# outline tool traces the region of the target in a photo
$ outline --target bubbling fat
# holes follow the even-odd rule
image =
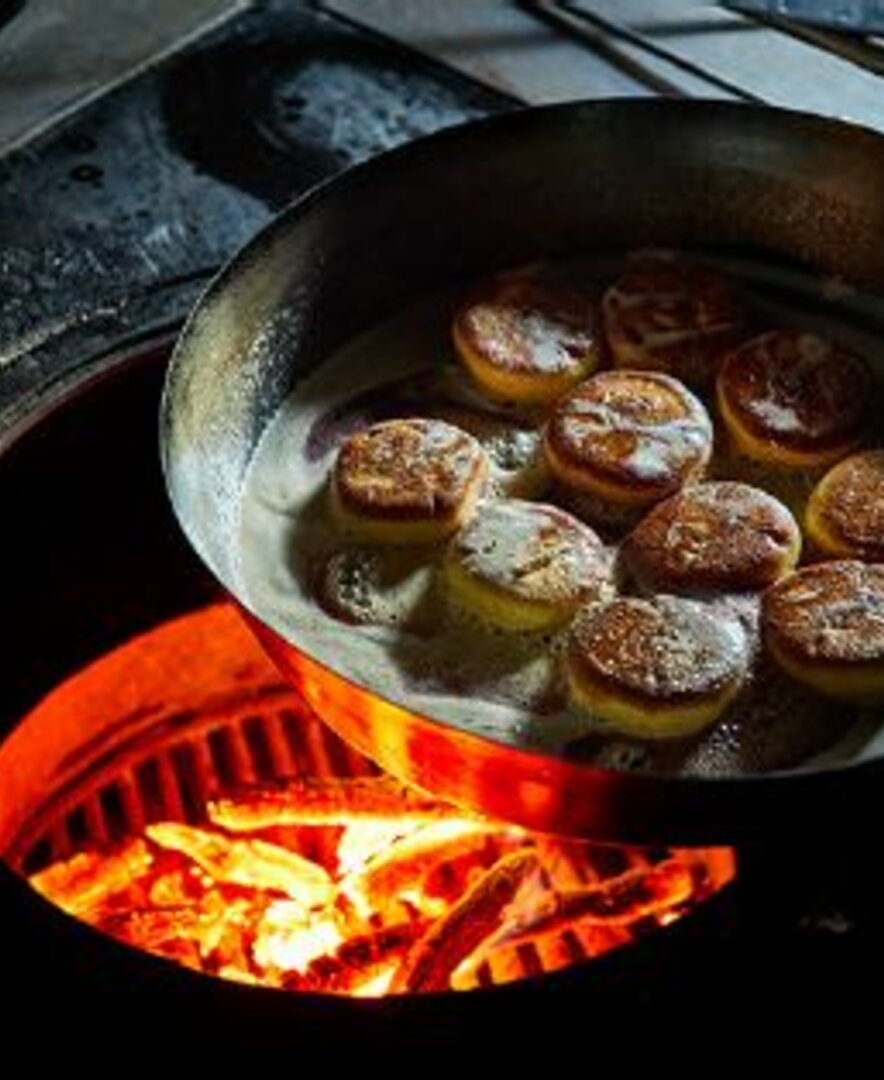
[[[491,494],[556,497],[542,471],[539,418],[481,399],[453,362],[449,323],[460,296],[442,294],[404,312],[353,340],[299,383],[265,431],[251,461],[241,499],[238,593],[250,609],[289,642],[379,695],[448,724],[506,744],[611,767],[700,775],[719,775],[787,768],[815,760],[835,761],[876,750],[877,718],[856,715],[785,679],[759,653],[759,601],[756,594],[710,596],[700,601],[745,644],[751,674],[720,722],[688,740],[635,741],[612,730],[599,719],[569,706],[562,661],[568,630],[503,632],[462,608],[444,580],[444,544],[433,548],[366,546],[343,534],[329,507],[328,482],[337,449],[346,436],[378,420],[410,416],[438,416],[476,435],[491,458]],[[804,327],[842,339],[882,370],[880,337],[858,329],[852,311],[870,317],[865,298],[798,275],[729,260],[711,260],[743,278],[755,306],[771,324]],[[746,479],[785,500],[797,517],[816,477],[791,474],[787,488],[758,474],[757,464],[734,459],[718,448],[710,470],[713,477]],[[625,265],[622,256],[606,256],[561,264],[596,300]],[[605,555],[614,565],[617,549],[609,545]]]

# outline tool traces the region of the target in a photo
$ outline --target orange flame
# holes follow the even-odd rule
[[[650,858],[639,849],[621,849],[622,869],[607,878],[599,874],[597,846],[537,837],[521,829],[485,821],[436,805],[423,820],[391,814],[386,778],[352,780],[350,793],[367,803],[349,823],[341,809],[334,825],[318,824],[283,833],[278,823],[297,817],[299,781],[271,788],[274,799],[287,792],[275,819],[262,816],[262,831],[252,832],[256,806],[269,792],[256,787],[209,807],[210,817],[224,819],[226,830],[166,822],[147,826],[144,835],[109,853],[81,853],[31,877],[33,886],[66,910],[118,938],[210,973],[271,986],[366,996],[475,986],[489,980],[504,981],[574,962],[574,954],[562,945],[566,934],[576,935],[590,957],[631,939],[630,926],[651,916],[662,924],[682,914],[734,872],[728,852],[684,851]],[[309,843],[303,835],[317,829],[334,836],[336,845]],[[330,792],[347,806],[347,781],[329,781]],[[331,852],[325,866],[292,846]],[[377,815],[370,815],[372,785],[378,793]],[[265,838],[276,828],[278,840]]]
[[[163,626],[110,654],[62,685],[20,725],[15,776],[25,781],[32,761],[45,762],[61,731],[75,733],[87,715],[97,731],[122,731],[127,715],[159,717],[170,731],[181,714],[204,719],[181,736],[196,770],[199,807],[185,812],[168,767],[168,742],[161,743],[160,792],[140,803],[131,785],[118,791],[126,814],[125,840],[113,844],[99,829],[77,853],[56,849],[53,863],[31,877],[32,886],[72,915],[127,943],[212,975],[273,987],[364,996],[486,986],[561,968],[626,944],[651,920],[661,926],[679,917],[734,877],[735,863],[730,849],[647,851],[555,839],[461,811],[383,775],[330,734],[289,693],[249,637],[231,606],[218,605]],[[242,734],[271,696],[278,709],[266,731],[288,734],[265,745],[269,766],[262,775],[249,758]],[[198,739],[202,730],[227,739],[232,779],[208,773]],[[53,818],[36,816],[17,839],[18,862]],[[145,771],[130,767],[128,785]],[[257,782],[260,775],[286,778]]]

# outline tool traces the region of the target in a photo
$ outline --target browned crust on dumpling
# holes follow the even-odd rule
[[[756,337],[731,353],[722,365],[717,384],[719,404],[726,421],[731,417],[755,441],[796,454],[811,454],[827,458],[850,451],[863,439],[869,425],[876,387],[866,361],[838,344],[814,334],[796,330],[775,330]]]
[[[693,386],[704,386],[711,383],[726,354],[747,335],[745,308],[735,283],[708,268],[687,261],[663,259],[639,265],[629,271],[609,288],[603,297],[602,308],[606,336],[617,366],[636,369],[645,368],[666,372]]]
[[[746,644],[734,627],[726,628],[694,603],[671,595],[648,598],[622,597],[576,621],[571,636],[568,661],[571,677],[602,688],[646,712],[681,704],[687,705],[712,699],[741,679],[746,665]]]
[[[665,497],[702,473],[712,453],[712,424],[701,402],[680,382],[662,373],[618,370],[597,373],[556,405],[547,426],[544,443],[551,470],[563,484],[602,495],[620,496],[626,501],[652,501]]]
[[[610,560],[599,538],[591,528],[556,506],[516,499],[496,499],[483,504],[450,544],[449,557],[458,563],[464,574],[483,583],[485,587],[528,601],[574,608],[587,595],[595,593],[610,576]]]
[[[778,653],[800,666],[816,668],[880,668],[884,663],[884,564],[867,564],[854,560],[841,560],[807,566],[784,578],[765,593],[762,611],[762,623],[766,642]]]
[[[487,475],[487,459],[476,438],[441,420],[410,418],[381,422],[348,438],[341,447],[335,463],[333,477],[334,493],[341,506],[355,515],[387,521],[444,521],[457,515],[466,498],[480,489]]]
[[[816,544],[827,554],[884,563],[884,450],[878,449],[854,454],[833,467],[820,482],[811,497],[807,511],[808,528]]]
[[[598,339],[594,306],[584,292],[563,282],[548,279],[538,270],[525,270],[492,278],[476,287],[455,314],[454,325],[455,341],[462,341],[486,364],[501,372],[519,375],[558,376],[571,374],[578,379],[586,368],[586,356],[596,354]]]
[[[740,482],[722,481],[694,484],[654,507],[626,539],[622,548],[622,559],[632,575],[644,587],[679,592],[762,590],[794,567],[800,553],[801,533],[790,511],[772,495]]]

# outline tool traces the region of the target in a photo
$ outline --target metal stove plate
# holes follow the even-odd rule
[[[101,4],[62,0],[31,1],[5,27],[0,26],[0,152],[7,151],[53,126],[79,108],[250,5],[247,0],[141,0],[103,0]]]

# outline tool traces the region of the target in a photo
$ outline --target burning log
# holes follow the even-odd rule
[[[479,857],[491,848],[493,855],[500,856],[499,844],[495,843],[500,830],[491,825],[454,817],[449,820],[434,822],[399,840],[371,859],[362,871],[351,875],[343,886],[350,895],[364,896],[370,905],[377,906],[404,890],[418,886],[431,870],[461,856],[471,854]]]
[[[334,906],[311,912],[291,901],[275,901],[266,908],[255,927],[252,954],[255,963],[271,985],[282,985],[282,980],[304,975],[312,962],[321,957],[334,954],[343,942],[347,933],[355,932]],[[364,928],[364,923],[359,923],[360,933]]]
[[[357,873],[363,871],[367,863],[402,841],[404,837],[423,827],[425,823],[413,822],[404,825],[392,819],[364,818],[355,818],[345,827],[335,828],[340,834],[336,849],[337,867],[340,874]],[[311,831],[320,832],[327,831],[320,826]]]
[[[170,908],[195,904],[205,896],[207,889],[207,882],[201,869],[185,856],[170,852],[163,852],[156,862],[152,872],[147,881],[146,892],[146,901],[151,906],[159,908]],[[180,860],[181,865],[167,870],[161,865],[168,859]]]
[[[165,909],[136,909],[111,915],[97,922],[97,928],[117,939],[146,951],[178,961],[186,966],[200,970],[203,966],[198,934],[200,919],[199,909],[193,906]]]
[[[312,989],[326,992],[354,994],[366,984],[375,980],[386,972],[392,977],[398,965],[419,937],[425,933],[431,924],[430,920],[417,919],[398,923],[350,938],[342,944],[334,955],[320,957],[310,963],[304,975],[291,975],[283,979],[282,985],[287,989]]]
[[[237,970],[245,980],[252,978],[248,946],[261,913],[267,905],[263,898],[254,903],[240,899],[232,901],[216,892],[208,892],[201,901],[166,907],[137,908],[108,915],[95,923],[99,929],[124,942],[204,971],[225,970],[228,974]]]
[[[504,910],[511,904],[522,884],[540,865],[536,852],[526,849],[503,857],[450,908],[416,944],[396,973],[390,988],[392,992],[429,992],[448,990],[453,972],[498,926]]]
[[[176,823],[158,823],[146,827],[146,835],[158,846],[182,853],[192,859],[216,882],[254,889],[283,893],[308,908],[325,906],[334,899],[335,888],[328,873],[319,865],[288,849],[260,840],[232,839],[207,830]]]
[[[579,921],[586,921],[609,925],[629,925],[644,917],[675,908],[691,898],[694,890],[690,868],[673,860],[648,869],[638,867],[618,877],[585,887],[544,893],[495,939],[494,944],[517,944],[542,935],[556,932]]]
[[[600,852],[590,845],[529,834],[522,829],[473,817],[380,777],[298,780],[221,799],[210,808],[217,826],[199,828],[171,821],[146,825],[145,836],[107,852],[83,852],[34,876],[31,882],[48,898],[120,940],[196,969],[245,982],[304,991],[368,996],[396,992],[430,992],[513,980],[577,962],[631,940],[642,917],[673,917],[732,874],[732,860],[712,873],[709,852],[664,853],[660,862],[638,851]]]
[[[131,887],[133,882],[149,871],[153,863],[153,858],[147,845],[141,838],[130,840],[113,853],[81,852],[64,862],[54,864],[29,878],[32,886],[39,892],[69,913],[89,921],[98,918],[114,895]]]
[[[394,819],[404,825],[451,817],[452,806],[417,792],[388,776],[339,778],[295,778],[278,784],[255,787],[239,795],[218,799],[208,805],[209,818],[215,824],[235,832],[262,830],[269,827],[299,825],[346,825],[354,818]]]

